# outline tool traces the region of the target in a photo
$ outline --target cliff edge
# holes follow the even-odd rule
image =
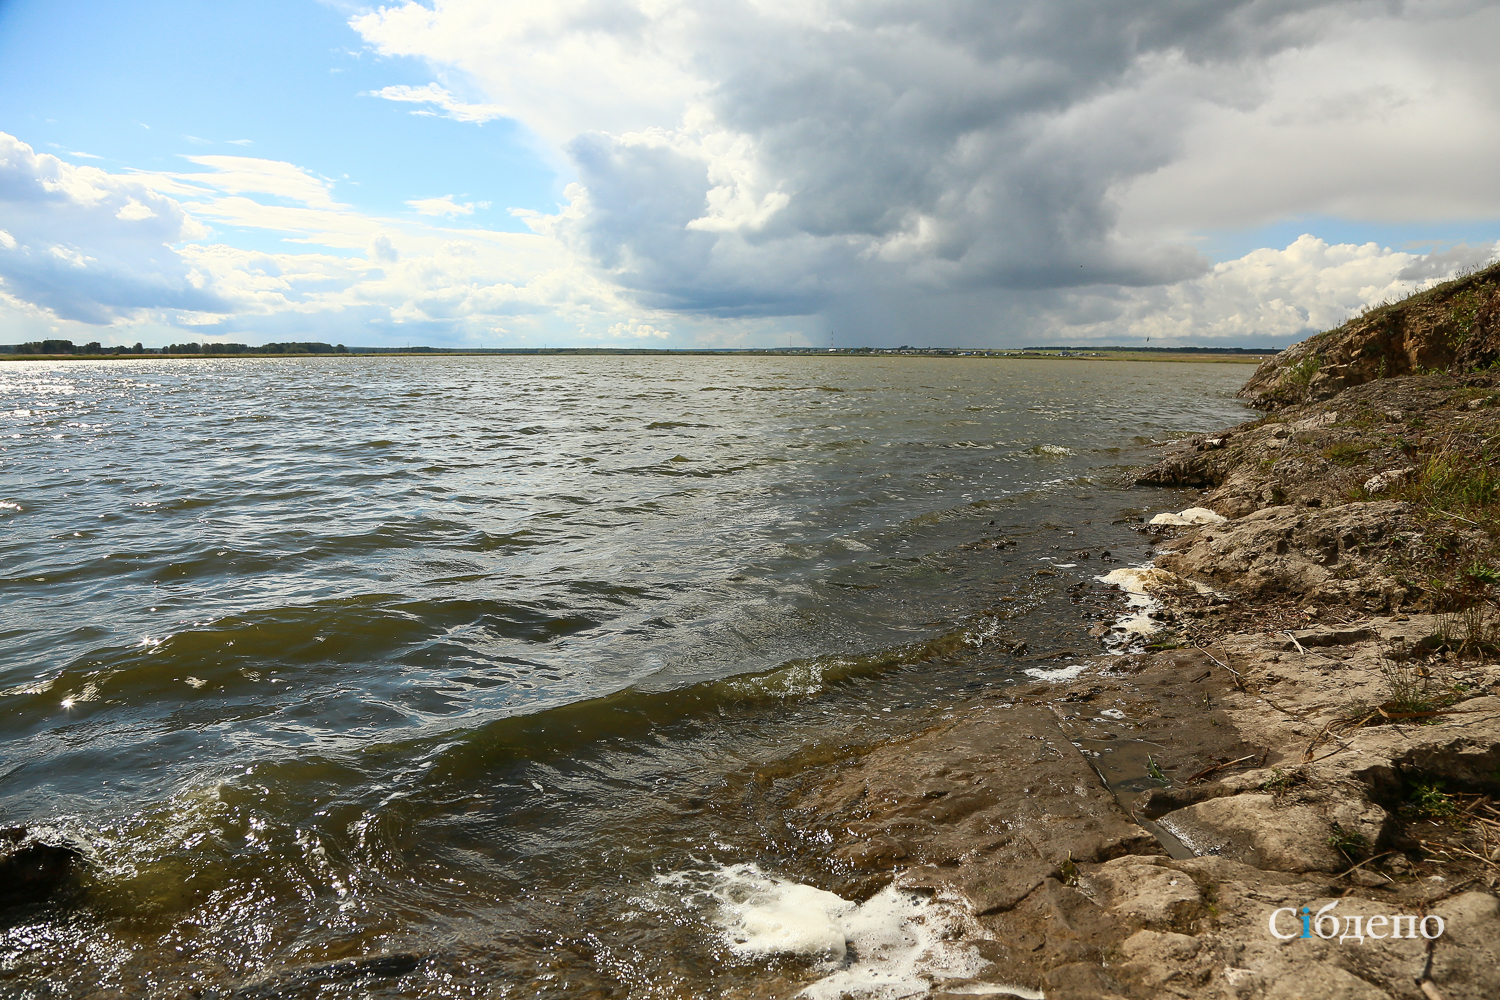
[[[1492,265],[1401,300],[1371,309],[1336,328],[1314,336],[1291,347],[1260,366],[1238,395],[1257,408],[1271,410],[1328,399],[1345,389],[1383,379],[1441,372],[1458,375],[1500,365],[1500,264]]]

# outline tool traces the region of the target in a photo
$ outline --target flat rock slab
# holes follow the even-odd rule
[[[1267,507],[1228,523],[1197,528],[1165,544],[1156,566],[1244,597],[1299,596],[1359,606],[1369,601],[1383,608],[1398,604],[1407,597],[1405,587],[1383,573],[1381,560],[1395,537],[1412,530],[1408,504],[1398,501],[1347,504],[1322,510],[1290,506]]]
[[[955,888],[967,895],[979,914],[1013,906],[1068,862],[1096,862],[1130,853],[1159,853],[1155,839],[1128,817],[1048,709],[1023,705],[987,705],[952,723],[868,753],[802,794],[789,811],[789,821],[805,830],[828,831],[842,846],[835,852],[854,866],[869,869],[906,868],[900,882],[911,887]]]
[[[1380,842],[1387,823],[1387,814],[1355,791],[1346,797],[1321,799],[1313,803],[1282,804],[1273,794],[1255,793],[1213,798],[1176,810],[1158,821],[1198,855],[1209,854],[1236,859],[1262,869],[1295,872],[1341,872],[1351,867],[1351,860],[1330,845],[1337,832],[1360,837],[1361,846]]]

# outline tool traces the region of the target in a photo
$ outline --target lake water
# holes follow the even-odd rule
[[[776,774],[928,725],[959,701],[1040,668],[1010,650],[1099,649],[1085,630],[1123,604],[1095,582],[1104,548],[1124,563],[1146,558],[1129,521],[1183,499],[1167,491],[1128,490],[1127,467],[1148,460],[1148,443],[1244,419],[1232,395],[1251,369],[1232,365],[928,358],[494,356],[4,364],[0,381],[0,821],[83,847],[91,864],[77,895],[0,918],[0,990],[22,996],[343,996],[710,997],[753,994],[780,960],[733,947],[707,889],[683,889],[685,873],[734,869],[847,891],[853,879],[778,822]],[[417,957],[359,978],[331,961],[399,953]]]

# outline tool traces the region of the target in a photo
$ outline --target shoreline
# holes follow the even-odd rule
[[[1006,352],[978,349],[971,351],[948,350],[914,351],[847,349],[646,350],[594,348],[542,349],[423,350],[419,351],[350,349],[347,353],[222,353],[144,354],[128,353],[68,354],[22,354],[0,353],[0,362],[74,361],[79,362],[146,360],[206,360],[267,359],[286,360],[408,357],[429,358],[462,357],[592,357],[596,356],[645,357],[745,357],[872,358],[879,359],[916,358],[1002,360],[1052,360],[1086,362],[1130,361],[1172,363],[1237,364],[1263,364],[1272,352],[1261,354],[1167,352],[1159,354],[1125,349],[1092,356],[1075,354],[1018,351]]]
[[[932,997],[1045,995],[1050,1000],[1345,997],[1474,1000],[1500,995],[1500,616],[1494,604],[1496,538],[1430,483],[1435,464],[1484,469],[1486,462],[1459,453],[1500,439],[1500,376],[1418,376],[1376,381],[1221,431],[1176,441],[1137,484],[1196,488],[1206,514],[1138,527],[1157,540],[1148,586],[1159,627],[1142,652],[1096,657],[1077,677],[1019,684],[968,703],[951,722],[824,767],[791,801],[786,813],[804,836],[830,839],[834,858],[884,884],[961,901],[976,923],[963,940],[989,963],[982,976],[932,983]],[[1317,934],[1301,934],[1301,908],[1328,915]]]
[[[1199,488],[1196,508],[1140,527],[1159,541],[1143,579],[1160,626],[1145,651],[1094,660],[1093,669],[1059,683],[1022,684],[970,709],[968,718],[867,757],[826,780],[816,795],[813,828],[845,839],[834,853],[891,871],[895,884],[962,897],[982,928],[968,939],[989,965],[982,979],[932,983],[933,997],[1043,995],[1051,1000],[1151,1000],[1155,998],[1480,1000],[1500,995],[1500,454],[1500,264],[1372,310],[1263,363],[1240,393],[1267,416],[1172,443],[1136,485]],[[987,752],[1020,734],[1007,753]]]
[[[1101,621],[1089,665],[972,694],[923,730],[759,763],[750,776],[766,819],[792,843],[813,843],[841,894],[866,903],[900,893],[940,902],[957,916],[945,941],[987,962],[924,967],[930,996],[1046,996],[1052,1000],[1308,996],[1457,998],[1494,995],[1500,923],[1489,843],[1472,842],[1500,789],[1500,676],[1488,660],[1431,638],[1458,627],[1440,613],[1444,565],[1459,575],[1493,550],[1463,523],[1482,514],[1444,498],[1437,522],[1424,462],[1500,436],[1500,379],[1427,375],[1373,383],[1215,433],[1176,440],[1137,484],[1173,487],[1174,507],[1206,507],[1212,516],[1129,526],[1154,542],[1150,608],[1133,609],[1163,626],[1143,651],[1108,656],[1116,637]],[[1447,934],[1349,941],[1281,937],[1267,918],[1304,906],[1370,921],[1440,919]],[[738,997],[836,996],[805,966],[787,962]],[[1398,708],[1389,689],[1390,662],[1407,663],[1408,682],[1442,701],[1415,713]],[[999,662],[1017,671],[1068,651],[1028,656],[1020,645]],[[1393,662],[1389,643],[1399,635],[1408,655]]]

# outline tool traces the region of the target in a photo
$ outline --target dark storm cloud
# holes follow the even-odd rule
[[[590,134],[569,144],[588,206],[561,231],[646,304],[704,312],[805,312],[900,283],[917,293],[1171,283],[1203,273],[1208,262],[1189,247],[1134,239],[1118,231],[1114,190],[1171,162],[1195,110],[1204,103],[1253,104],[1262,60],[1288,47],[1309,43],[1346,19],[1396,11],[1397,3],[1222,1],[1217,3],[899,2],[834,4],[801,22],[767,15],[749,3],[717,7],[693,32],[692,67],[711,84],[704,98],[717,127],[749,138],[755,165],[787,202],[761,224],[705,231],[692,225],[704,215],[715,160],[681,132],[652,143],[633,135]]]

